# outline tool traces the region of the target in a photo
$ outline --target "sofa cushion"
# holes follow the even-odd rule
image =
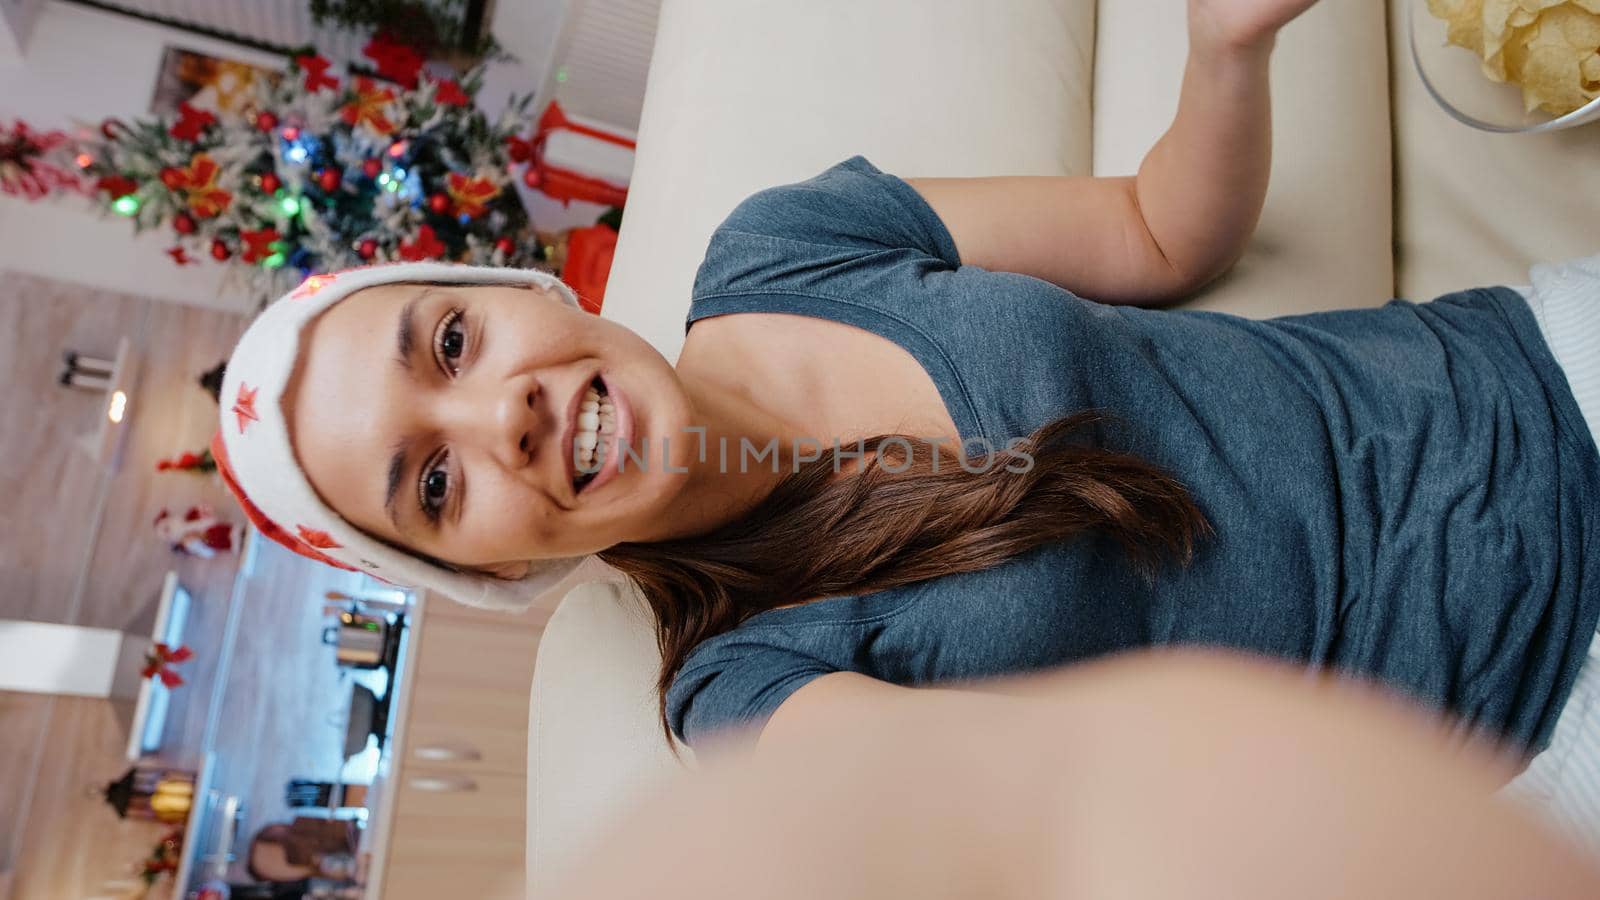
[[[674,361],[684,338],[683,322],[694,276],[713,230],[741,199],[763,187],[803,180],[858,152],[900,177],[1088,174],[1090,162],[1089,110],[1095,0],[1006,0],[1003,15],[967,0],[812,0],[801,4],[785,0],[668,0],[661,9],[627,210],[602,314],[629,326]]]
[[[1399,296],[1422,301],[1467,286],[1529,283],[1528,269],[1536,262],[1561,260],[1600,253],[1600,124],[1536,135],[1496,134],[1475,130],[1449,117],[1427,93],[1410,59],[1404,13],[1411,0],[1392,0],[1391,7],[1393,49],[1396,182],[1396,261]]]
[[[1324,1],[1281,32],[1272,63],[1273,173],[1260,225],[1242,260],[1189,305],[1258,317],[1381,304],[1392,297],[1390,136],[1384,11],[1381,3]],[[1100,5],[1094,82],[1093,167],[1095,175],[1135,174],[1144,155],[1171,124],[1177,108],[1187,52],[1186,0],[1109,0]]]

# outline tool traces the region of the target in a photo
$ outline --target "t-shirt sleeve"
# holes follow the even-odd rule
[[[809,681],[836,669],[797,651],[745,638],[734,640],[714,638],[694,650],[669,687],[667,695],[668,723],[677,737],[691,746],[713,733],[733,726],[762,726],[782,702]]]
[[[827,267],[842,271],[858,264],[864,255],[879,255],[883,264],[910,261],[932,268],[957,269],[961,264],[955,243],[939,216],[913,187],[897,176],[882,171],[864,157],[857,154],[808,179],[757,191],[739,203],[714,232],[695,283],[695,296],[758,289],[787,271],[798,272]]]

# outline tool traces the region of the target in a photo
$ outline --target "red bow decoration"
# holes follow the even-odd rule
[[[379,31],[362,50],[363,54],[374,61],[378,75],[397,83],[409,90],[415,89],[418,83],[418,77],[425,60],[413,47],[398,42],[387,32]]]
[[[207,111],[195,108],[185,101],[179,104],[180,119],[170,127],[171,136],[178,139],[192,142],[197,141],[206,129],[217,122],[216,117]]]
[[[187,168],[176,170],[171,177],[172,189],[184,193],[189,208],[195,215],[204,218],[217,216],[230,205],[232,197],[231,193],[218,187],[217,181],[221,173],[220,167],[207,153],[196,153]]]
[[[138,188],[138,183],[132,179],[121,175],[102,176],[96,183],[96,188],[108,193],[113,200],[134,193]]]
[[[305,72],[304,89],[309,93],[313,93],[325,87],[330,88],[338,88],[338,80],[326,74],[327,70],[331,65],[330,61],[316,55],[303,55],[295,58],[296,64]]]
[[[340,117],[349,125],[363,124],[379,135],[389,135],[397,129],[388,116],[389,105],[395,100],[395,93],[387,88],[378,88],[370,78],[358,78],[357,83],[357,98],[340,109]]]
[[[535,150],[534,142],[512,135],[504,139],[508,147],[508,155],[513,163],[524,163],[531,159]]]
[[[422,225],[415,240],[411,242],[402,241],[399,248],[399,253],[403,260],[413,262],[442,257],[447,251],[447,246],[437,238],[433,229],[430,225]]]
[[[186,250],[181,246],[175,246],[168,249],[166,252],[174,261],[177,265],[182,266],[196,264],[196,261],[188,256]]]
[[[276,251],[272,245],[282,237],[277,230],[270,228],[254,231],[240,231],[240,238],[244,243],[243,260],[247,263],[255,263],[265,259]]]
[[[157,642],[145,657],[146,664],[141,673],[142,678],[158,678],[165,687],[173,688],[183,684],[184,680],[172,666],[189,660],[194,655],[187,646],[181,645],[175,649],[164,643]]]
[[[465,106],[469,104],[470,98],[460,87],[456,81],[449,79],[445,79],[436,82],[435,101],[441,104],[456,106]]]
[[[460,173],[452,172],[447,176],[447,193],[455,201],[458,211],[474,218],[487,211],[487,204],[500,195],[501,188],[485,176],[469,177]]]

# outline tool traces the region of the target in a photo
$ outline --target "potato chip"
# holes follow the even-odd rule
[[[1521,86],[1526,111],[1541,110],[1555,117],[1566,114],[1600,97],[1600,0],[1427,0],[1428,11],[1448,24],[1447,42],[1473,51],[1481,58],[1484,75],[1494,81],[1512,83]]]

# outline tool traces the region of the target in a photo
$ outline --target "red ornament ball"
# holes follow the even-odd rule
[[[358,253],[363,260],[370,260],[376,255],[378,248],[378,242],[373,239],[363,239],[358,246]]]
[[[496,240],[494,245],[497,251],[503,255],[508,257],[513,253],[515,246],[512,240],[507,237],[501,237]]]
[[[191,234],[196,230],[197,224],[194,218],[188,214],[179,212],[173,219],[173,226],[176,231],[181,234]]]
[[[450,201],[449,197],[442,193],[435,193],[428,198],[428,206],[431,211],[442,216],[450,211]]]
[[[275,129],[279,123],[278,117],[274,114],[268,111],[263,111],[258,114],[255,119],[255,124],[258,130],[265,132],[269,132]]]
[[[364,161],[362,165],[362,171],[364,176],[368,178],[375,178],[382,172],[382,164],[380,160],[373,158]]]
[[[508,154],[513,163],[524,163],[528,161],[530,157],[530,153],[529,146],[524,142],[518,141],[510,144]]]
[[[182,184],[184,175],[182,171],[175,167],[168,166],[161,169],[159,173],[159,177],[162,183],[170,190],[177,190]]]
[[[529,167],[526,171],[523,177],[524,183],[530,188],[538,189],[543,181],[539,171],[533,167]]]
[[[260,186],[262,191],[267,194],[275,194],[282,186],[281,180],[276,174],[268,172],[262,175],[260,181]]]
[[[342,173],[333,168],[328,168],[320,171],[317,176],[317,182],[324,192],[331,193],[338,189],[342,181]]]
[[[231,251],[227,244],[221,239],[215,239],[212,243],[210,249],[211,256],[218,261],[225,261],[231,257]]]

